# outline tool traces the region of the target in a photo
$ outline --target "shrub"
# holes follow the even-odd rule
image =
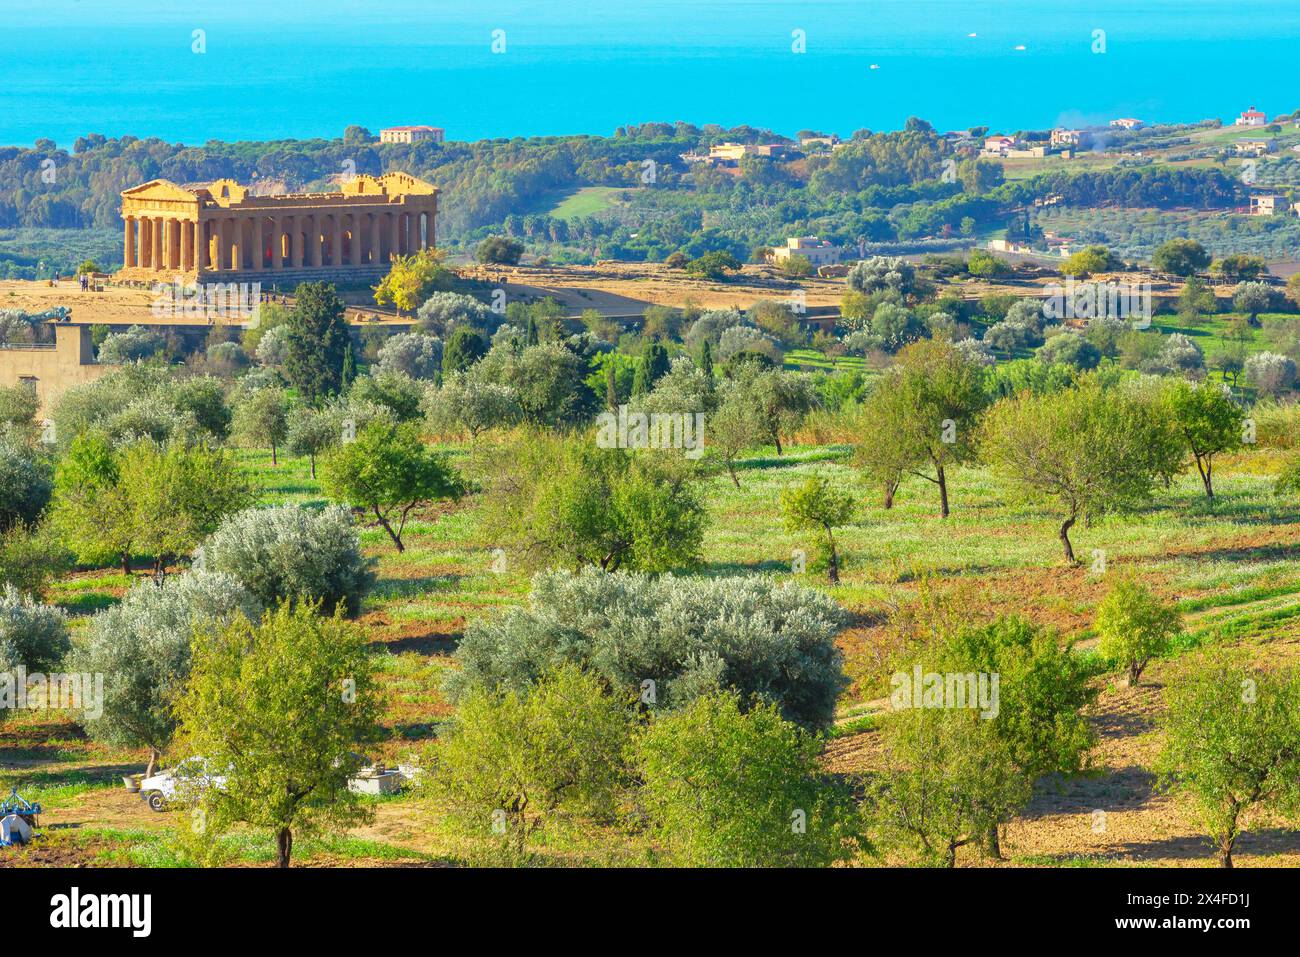
[[[380,348],[378,354],[379,371],[399,373],[416,380],[426,380],[435,378],[440,370],[443,356],[443,344],[441,339],[418,333],[402,333],[391,337]]]
[[[11,438],[0,438],[0,531],[8,530],[17,524],[32,524],[37,520],[50,500],[53,487],[51,466],[45,458],[37,455],[30,447]]]
[[[139,361],[150,358],[162,351],[165,345],[165,338],[154,330],[138,325],[133,325],[124,332],[109,334],[99,346],[97,357],[101,363],[112,364],[120,364]]]
[[[558,571],[537,574],[527,609],[513,609],[492,620],[471,624],[457,654],[461,667],[449,680],[448,690],[458,698],[474,688],[523,690],[541,675],[569,661],[600,674],[618,693],[642,694],[650,686],[660,707],[678,708],[719,687],[735,689],[746,707],[752,698],[775,704],[785,718],[808,727],[824,727],[833,719],[836,699],[846,683],[834,637],[845,621],[836,602],[814,590],[748,577],[706,579],[624,573],[608,574],[589,568],[577,573]]]
[[[191,640],[196,629],[211,623],[227,623],[239,615],[256,618],[260,611],[256,599],[232,577],[217,573],[190,573],[169,579],[161,586],[142,581],[133,587],[119,604],[94,615],[88,625],[84,646],[71,657],[72,671],[105,675],[103,714],[86,722],[86,730],[93,739],[118,746],[151,748],[150,769],[169,743],[176,727],[172,709],[174,697],[182,691],[189,673]]]
[[[71,648],[65,613],[60,609],[38,603],[7,583],[0,592],[0,675],[11,675],[21,666],[29,673],[46,673],[56,670]],[[12,707],[0,706],[0,721],[10,714]]]
[[[195,556],[195,569],[228,574],[238,581],[263,605],[270,608],[283,601],[321,602],[328,612],[341,603],[350,615],[356,615],[375,578],[361,552],[359,538],[347,509],[337,505],[317,512],[296,506],[248,509],[228,518],[204,543]]]

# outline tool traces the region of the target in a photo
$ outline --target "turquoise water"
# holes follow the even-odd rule
[[[496,2],[229,0],[168,5],[116,0],[43,0],[39,5],[0,0],[0,144],[29,144],[42,136],[66,145],[85,132],[155,136],[178,142],[340,136],[344,127],[423,123],[445,127],[451,139],[570,133],[610,134],[620,125],[654,120],[768,127],[789,134],[808,128],[839,132],[900,127],[909,115],[923,116],[945,130],[985,124],[997,129],[1033,128],[1134,116],[1153,122],[1230,118],[1253,103],[1271,115],[1300,107],[1293,77],[1300,30],[1300,0],[1135,0],[879,0],[793,3],[784,0],[643,0],[639,2]],[[491,52],[493,30],[505,30],[505,53]],[[204,30],[206,53],[192,53],[193,30]],[[1105,30],[1106,53],[1092,53],[1094,30]],[[796,29],[806,37],[806,53],[791,52]]]

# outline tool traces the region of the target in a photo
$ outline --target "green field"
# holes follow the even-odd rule
[[[1261,658],[1292,659],[1300,648],[1300,504],[1274,497],[1271,487],[1281,454],[1264,448],[1227,461],[1218,470],[1219,497],[1213,508],[1205,502],[1194,474],[1183,476],[1140,511],[1076,529],[1075,547],[1084,565],[1063,566],[1051,511],[1008,503],[1000,484],[982,468],[957,470],[952,479],[952,516],[941,520],[933,486],[917,478],[903,483],[894,508],[886,511],[849,464],[847,447],[791,446],[782,457],[769,448],[741,462],[739,490],[716,468],[701,478],[700,493],[709,510],[702,575],[768,575],[828,590],[854,617],[840,640],[852,685],[839,702],[841,727],[828,742],[827,761],[839,773],[865,770],[900,622],[938,597],[973,616],[1014,611],[1089,645],[1092,612],[1114,576],[1132,573],[1183,608],[1186,627],[1182,650],[1225,641],[1254,643]],[[369,638],[384,694],[384,741],[375,749],[391,761],[415,754],[432,742],[452,711],[439,689],[467,623],[525,600],[530,578],[519,569],[493,570],[494,518],[472,497],[452,509],[426,512],[408,527],[408,551],[399,555],[377,527],[362,527],[362,541],[380,576],[358,622]],[[120,788],[119,775],[144,763],[144,755],[92,745],[67,720],[36,714],[0,726],[7,763],[0,780],[55,810],[51,821],[78,822],[74,830],[54,830],[42,852],[81,862],[168,866],[191,861],[174,825],[183,824],[182,814],[151,815]],[[491,849],[456,835],[419,794],[404,794],[376,805],[382,840],[369,831],[304,843],[303,859],[316,863],[482,861]],[[778,511],[779,492],[789,484],[819,473],[855,494],[859,507],[851,525],[836,533],[844,560],[842,585],[830,588],[815,567],[798,576],[790,570],[794,550],[816,551],[810,536],[785,530]],[[544,863],[653,864],[654,850],[644,837],[622,829],[550,833],[538,851]],[[317,505],[326,501],[303,461],[285,457],[273,468],[266,453],[244,451],[240,458],[262,489],[263,502]],[[1073,859],[1085,850],[1041,827],[1061,810],[1055,804],[1011,825],[1010,860],[1021,865]],[[127,581],[119,572],[81,572],[56,587],[51,598],[81,617],[118,599]],[[1127,754],[1103,752],[1095,777],[1067,788],[1055,802],[1086,801],[1070,788],[1111,788],[1143,813],[1154,799],[1149,784],[1132,781]],[[223,838],[218,849],[234,862],[261,865],[271,857],[265,836],[252,831]],[[1130,708],[1134,698],[1108,678],[1103,702]],[[1144,860],[1142,851],[1099,862]],[[1157,683],[1163,665],[1151,666]]]

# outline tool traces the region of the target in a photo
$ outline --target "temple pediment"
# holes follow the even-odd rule
[[[145,202],[156,201],[173,201],[195,202],[199,197],[196,192],[164,179],[156,179],[121,192],[123,199],[131,199]]]

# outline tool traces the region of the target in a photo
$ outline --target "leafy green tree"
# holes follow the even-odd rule
[[[440,736],[431,774],[431,790],[468,831],[485,834],[504,825],[504,840],[519,857],[525,853],[529,839],[543,828],[588,819],[608,820],[614,816],[620,794],[631,781],[626,756],[633,739],[632,702],[620,701],[606,690],[600,679],[569,663],[540,677],[536,684],[523,691],[477,689],[460,701],[450,729]]]
[[[1158,271],[1185,277],[1192,276],[1208,267],[1212,258],[1199,242],[1190,239],[1176,238],[1167,241],[1157,248],[1152,259],[1152,265]]]
[[[1088,376],[1075,388],[1039,396],[1027,394],[1001,401],[990,410],[982,427],[981,454],[1018,493],[1031,501],[1058,501],[1064,513],[1058,534],[1067,563],[1076,561],[1068,532],[1080,518],[1093,519],[1146,501],[1161,470],[1159,433],[1164,427],[1143,403],[1119,389],[1104,390],[1094,376]]]
[[[1220,867],[1233,867],[1232,853],[1251,813],[1294,819],[1300,816],[1300,726],[1294,718],[1300,711],[1300,678],[1294,670],[1278,673],[1262,672],[1217,656],[1191,666],[1170,684],[1166,693],[1169,709],[1162,723],[1166,742],[1157,762],[1161,788],[1189,798],[1218,854]]]
[[[336,501],[371,512],[400,552],[406,550],[401,537],[410,513],[417,507],[448,499],[460,499],[464,486],[444,455],[435,452],[423,443],[414,427],[375,419],[357,433],[355,440],[335,446],[325,459],[323,481],[326,492]]]
[[[622,449],[597,448],[591,440],[534,433],[487,453],[491,462],[484,467],[488,502],[504,544],[518,553],[529,566],[565,565],[577,569],[589,564],[612,572],[621,568],[655,572],[695,566],[699,559],[706,512],[691,484],[692,468],[682,457],[667,453],[639,454]]]
[[[1213,476],[1214,456],[1232,451],[1241,447],[1245,414],[1225,387],[1207,381],[1199,386],[1193,386],[1183,381],[1171,385],[1169,398],[1172,420],[1194,459],[1208,499],[1214,500]]]
[[[380,305],[391,304],[400,313],[413,314],[429,295],[450,281],[450,271],[444,264],[445,254],[442,250],[426,248],[405,256],[395,256],[387,273],[374,291],[375,302]],[[303,293],[300,285],[298,294]]]
[[[1091,245],[1071,255],[1061,267],[1062,274],[1076,278],[1086,278],[1094,274],[1105,272],[1114,267],[1114,260],[1110,252],[1104,245]]]
[[[260,614],[258,602],[236,581],[227,575],[189,573],[166,580],[161,586],[141,581],[129,590],[121,602],[91,617],[84,641],[69,661],[73,671],[106,675],[101,715],[84,720],[91,739],[119,747],[147,747],[151,752],[146,774],[151,774],[157,761],[171,742],[177,725],[172,706],[184,688],[190,669],[191,638],[196,628],[212,622],[224,624],[235,618]]]
[[[265,386],[252,392],[235,407],[232,430],[235,437],[252,446],[268,447],[272,454],[272,466],[278,465],[278,449],[286,440],[288,433],[289,400],[283,389],[273,386]]]
[[[297,288],[295,305],[285,324],[287,344],[283,372],[289,382],[307,402],[314,405],[327,396],[339,393],[343,386],[343,370],[346,352],[351,341],[351,334],[345,318],[345,304],[331,284],[314,282],[300,284]]]
[[[1053,632],[1037,627],[1021,617],[1001,617],[986,625],[964,627],[942,641],[930,670],[950,673],[999,675],[997,715],[989,722],[995,737],[1005,746],[1010,762],[1032,782],[1048,774],[1071,775],[1084,770],[1096,736],[1083,710],[1096,699],[1097,691],[1090,683],[1092,669],[1067,645],[1063,647]],[[995,825],[988,834],[988,849],[994,858],[1001,856],[998,829]]]
[[[945,518],[949,516],[948,469],[970,460],[974,455],[978,416],[987,404],[982,369],[964,358],[951,343],[930,340],[911,344],[900,354],[897,365],[890,369],[874,389],[883,394],[880,403],[872,403],[872,409],[892,416],[881,428],[892,434],[908,464],[907,471],[936,485],[940,494],[940,515]]]
[[[725,280],[729,274],[740,270],[742,264],[729,252],[715,250],[705,253],[687,264],[684,270],[690,275],[715,281]]]
[[[1181,618],[1176,608],[1165,604],[1145,586],[1134,580],[1124,580],[1113,586],[1098,607],[1094,626],[1099,636],[1099,652],[1105,658],[1126,668],[1129,687],[1136,686],[1143,671],[1151,659],[1166,652],[1172,639],[1181,631]]]
[[[892,713],[885,728],[885,749],[890,769],[870,782],[866,806],[873,808],[873,834],[884,847],[908,854],[928,865],[954,867],[959,848],[984,840],[1028,802],[1032,792],[1032,781],[1014,763],[1009,749],[994,730],[995,721],[983,719],[971,709],[913,708]]]
[[[481,241],[474,252],[479,263],[516,265],[524,251],[524,246],[520,243],[507,237],[493,236]]]
[[[347,787],[347,779],[355,770],[345,756],[377,738],[380,705],[365,634],[336,617],[322,618],[313,606],[301,604],[266,612],[257,624],[239,616],[224,627],[203,627],[194,634],[189,682],[175,709],[186,742],[226,779],[221,787],[205,789],[202,797],[211,822],[220,829],[239,822],[269,829],[275,834],[277,867],[289,867],[294,838],[329,825],[352,826],[373,810]]]
[[[638,766],[644,784],[640,795],[653,829],[674,862],[689,866],[772,867],[823,867],[851,859],[862,843],[862,820],[851,794],[820,770],[821,740],[783,717],[773,704],[743,709],[734,691],[702,695],[682,711],[658,714],[637,744]]]
[[[313,480],[317,477],[317,458],[342,439],[341,423],[337,412],[299,406],[288,413],[284,439],[286,450],[292,455],[308,457],[310,476]]]
[[[171,560],[188,554],[228,516],[251,504],[254,497],[253,490],[228,452],[199,446],[187,447],[176,444],[164,447],[146,441],[132,444],[119,452],[120,480],[127,493],[133,530],[132,541],[135,552],[153,557],[155,576],[161,581]]]
[[[854,501],[848,494],[837,491],[825,477],[813,477],[800,484],[787,487],[781,492],[781,506],[787,528],[791,530],[816,529],[825,533],[828,579],[833,584],[839,582],[839,560],[832,529],[846,524],[851,520],[854,509]]]
[[[1217,309],[1217,300],[1213,292],[1202,280],[1195,276],[1191,276],[1186,281],[1176,301],[1176,308],[1180,321],[1186,325],[1197,325],[1204,314],[1213,314]]]
[[[120,561],[123,574],[130,575],[130,562],[136,535],[129,489],[123,485],[118,458],[112,446],[101,433],[84,433],[74,439],[57,466],[51,521],[78,562],[89,565],[100,565],[113,560]]]
[[[447,341],[442,357],[442,371],[444,375],[454,372],[465,372],[488,352],[489,345],[484,336],[475,329],[465,326],[458,326],[453,331]]]

